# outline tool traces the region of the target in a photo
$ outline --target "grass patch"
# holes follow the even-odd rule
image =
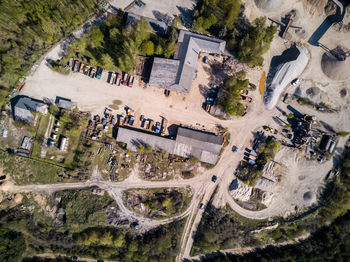
[[[0,162],[3,168],[3,173],[11,176],[12,180],[18,185],[33,184],[43,184],[63,182],[70,182],[70,181],[59,176],[64,170],[63,168],[40,162],[34,160],[16,156],[8,154],[4,152],[0,152]]]

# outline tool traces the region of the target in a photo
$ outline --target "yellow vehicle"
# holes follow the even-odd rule
[[[82,62],[80,68],[79,72],[82,73],[84,72],[85,64],[83,63]]]

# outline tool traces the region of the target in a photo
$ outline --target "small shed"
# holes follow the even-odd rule
[[[75,106],[74,103],[73,104],[70,100],[60,99],[59,100],[57,104],[58,107],[64,109],[72,111],[73,110]]]

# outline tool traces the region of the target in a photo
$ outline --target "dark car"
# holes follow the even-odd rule
[[[206,56],[204,56],[203,61],[205,64],[208,64],[208,57]]]
[[[217,180],[217,176],[215,175],[213,175],[211,179],[213,183],[214,181],[214,184]]]
[[[200,205],[200,209],[202,210],[206,207],[205,206],[202,202]]]

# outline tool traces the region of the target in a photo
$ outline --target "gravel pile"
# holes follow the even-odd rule
[[[321,62],[321,66],[322,70],[326,76],[327,75],[330,79],[337,80],[345,80],[350,78],[350,57],[348,57],[343,61],[338,60],[338,59],[331,54],[327,52],[323,54]],[[337,47],[336,50],[342,49],[345,51],[342,47]]]
[[[275,10],[280,6],[281,2],[281,0],[255,0],[255,2],[256,6],[266,12],[271,12]]]

